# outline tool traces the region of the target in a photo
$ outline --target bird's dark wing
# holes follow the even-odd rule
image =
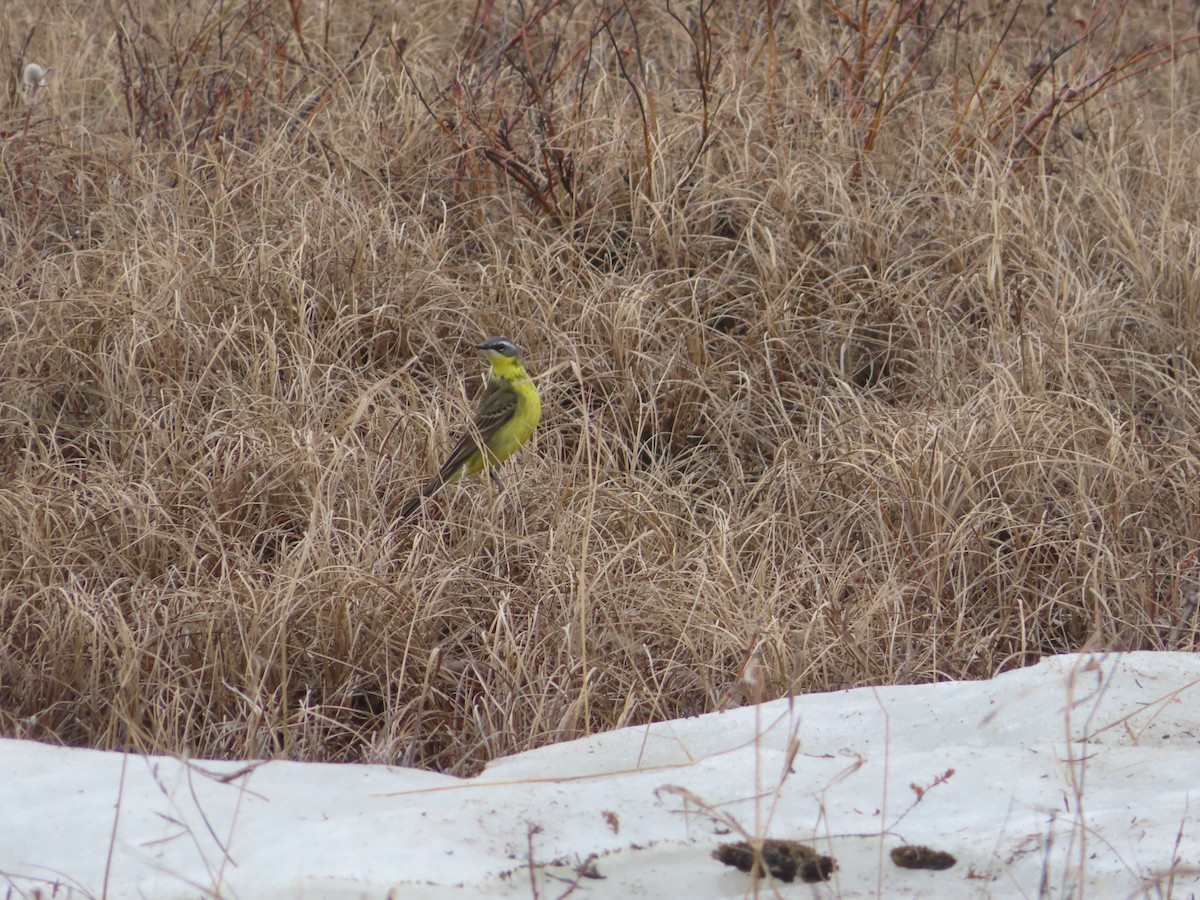
[[[511,419],[516,411],[519,399],[517,393],[505,382],[499,379],[490,379],[487,389],[477,409],[472,428],[462,435],[439,470],[438,474],[425,487],[421,494],[407,502],[401,512],[401,519],[406,520],[419,509],[421,502],[437,493],[479,449],[489,441],[501,427]]]
[[[474,427],[463,434],[440,469],[438,475],[439,481],[449,478],[477,451],[490,440],[501,427],[513,417],[518,405],[518,395],[502,381],[495,385],[491,384],[481,400],[473,422]]]

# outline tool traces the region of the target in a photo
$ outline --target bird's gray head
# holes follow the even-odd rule
[[[477,349],[489,354],[493,353],[512,358],[519,357],[519,352],[517,346],[510,340],[504,337],[494,335],[475,347]]]

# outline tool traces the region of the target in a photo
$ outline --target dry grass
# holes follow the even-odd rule
[[[1010,21],[979,0],[874,5],[867,27],[826,2],[700,5],[560,3],[520,6],[407,4],[408,19],[389,3],[80,4],[72,11],[13,6],[0,28],[5,65],[0,156],[0,733],[80,745],[209,756],[385,761],[467,771],[492,756],[619,726],[738,703],[750,672],[759,695],[985,675],[1069,649],[1196,647],[1195,624],[1181,625],[1200,550],[1200,232],[1196,224],[1200,79],[1190,4],[1024,5]],[[503,494],[482,479],[450,490],[414,529],[394,521],[472,406],[481,365],[468,346],[491,332],[514,337],[539,379],[547,411],[535,445],[508,464]],[[27,61],[50,67],[49,84],[32,97],[20,82]]]

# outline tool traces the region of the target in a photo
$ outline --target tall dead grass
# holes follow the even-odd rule
[[[1189,607],[1200,545],[1197,68],[1191,13],[1101,1],[1073,13],[1010,5],[1004,19],[976,0],[867,6],[545,2],[538,6],[407,6],[242,2],[12,10],[0,29],[7,74],[0,155],[0,732],[71,744],[210,756],[385,761],[467,771],[493,756],[602,729],[707,711],[756,695],[988,675],[1059,650],[1196,647]],[[481,365],[468,346],[492,332],[517,339],[540,381],[546,412],[536,443],[506,466],[504,493],[480,479],[447,492],[426,520],[400,528],[395,517],[470,411]],[[19,75],[29,60],[52,68],[31,104]]]

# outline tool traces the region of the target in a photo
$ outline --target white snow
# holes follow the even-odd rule
[[[745,897],[750,877],[711,858],[717,844],[758,836],[806,841],[838,862],[832,880],[816,886],[774,883],[783,897],[1197,897],[1200,890],[1200,655],[1140,652],[1116,656],[1062,656],[987,681],[866,689],[802,697],[573,741],[495,761],[478,778],[464,779],[393,767],[273,762],[257,764],[197,761],[58,748],[27,741],[0,741],[0,882],[9,896],[186,898],[204,896],[252,898],[531,897],[560,898],[577,878],[577,897]],[[945,871],[908,871],[894,866],[888,852],[908,842],[952,853],[958,864]],[[579,878],[575,870],[592,856],[596,878]]]

